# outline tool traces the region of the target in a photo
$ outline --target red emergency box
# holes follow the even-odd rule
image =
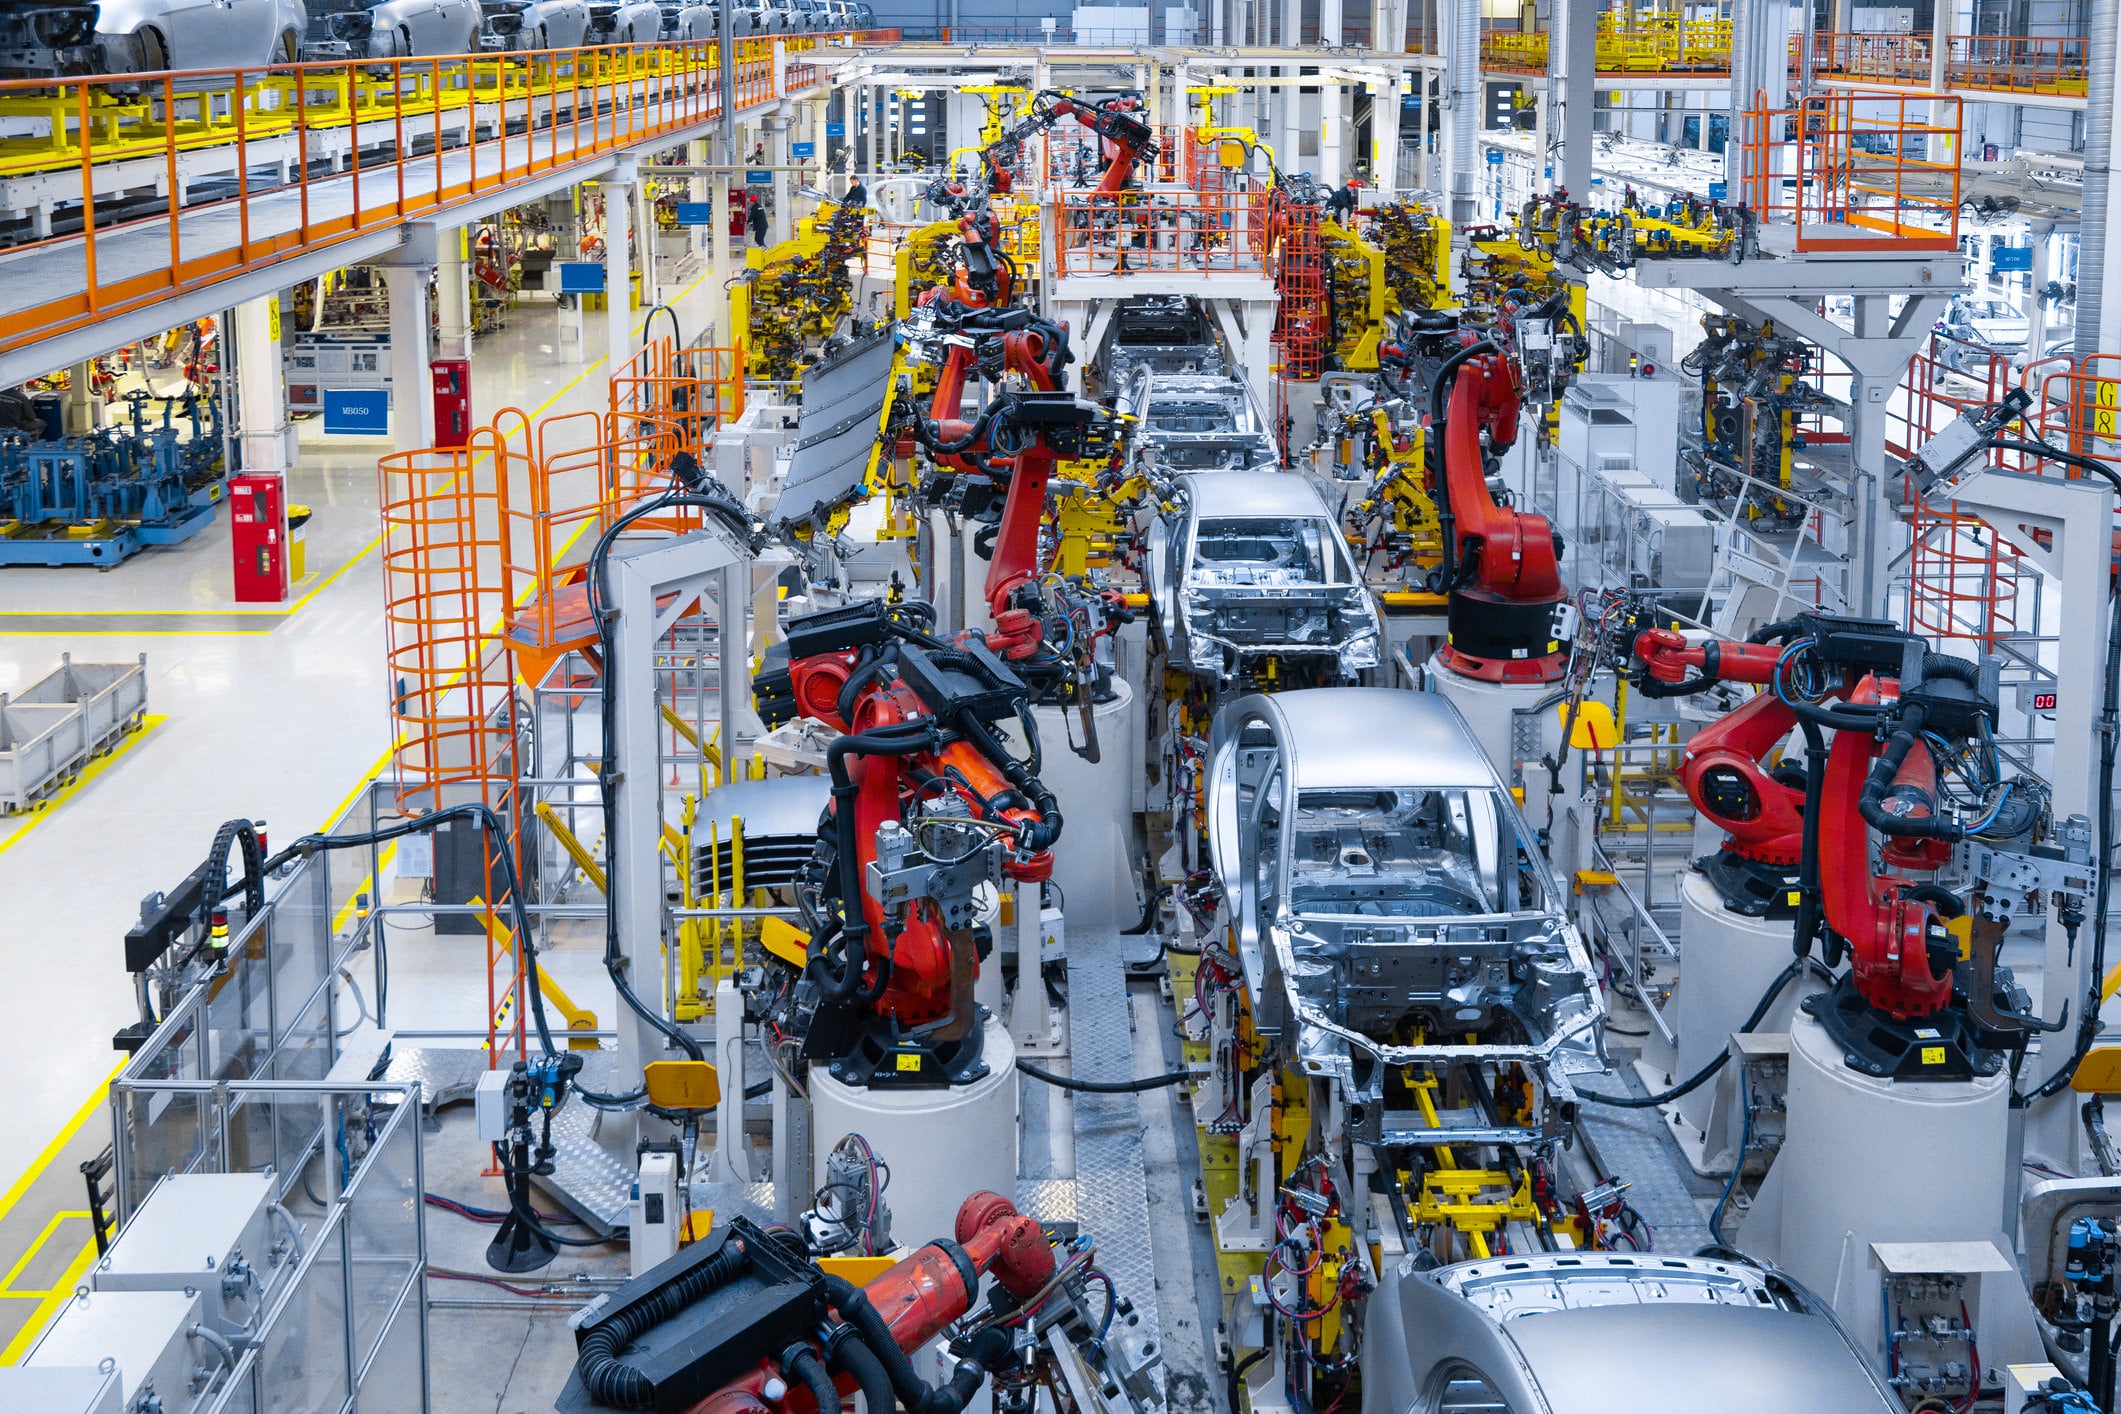
[[[289,592],[289,534],[285,485],[278,475],[238,475],[229,480],[229,505],[232,532],[234,589],[237,602],[277,603],[285,601]]]
[[[468,445],[471,428],[471,402],[469,388],[470,360],[453,359],[432,361],[432,390],[435,442],[438,447],[459,448]]]

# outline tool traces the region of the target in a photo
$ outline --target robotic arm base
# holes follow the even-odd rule
[[[2024,1046],[2025,1033],[1998,1033],[1979,1026],[1962,1006],[1951,1006],[1922,1017],[1895,1020],[1865,1001],[1857,991],[1851,973],[1842,975],[1830,990],[1807,997],[1801,1004],[1843,1049],[1847,1065],[1863,1074],[1908,1083],[1952,1082],[1992,1076],[2003,1066],[2013,1047]],[[1997,969],[1998,993],[2015,994],[2016,989],[2006,969]]]

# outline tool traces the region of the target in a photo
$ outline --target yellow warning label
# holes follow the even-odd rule
[[[1921,1048],[1920,1058],[1922,1065],[1939,1065],[1944,1063],[1946,1059],[1946,1048],[1939,1046],[1926,1046]]]
[[[895,1059],[896,1069],[901,1072],[915,1072],[919,1071],[921,1063],[919,1055],[911,1054],[900,1054]],[[1942,1059],[1940,1050],[1938,1058]]]
[[[270,341],[276,342],[280,341],[282,332],[281,311],[278,296],[267,297],[268,328]]]
[[[1792,890],[1787,893],[1786,898],[1787,905],[1791,907],[1796,907],[1801,906],[1802,896],[1800,891]]]

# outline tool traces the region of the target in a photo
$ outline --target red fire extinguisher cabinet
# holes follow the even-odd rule
[[[433,412],[436,446],[447,448],[460,448],[468,445],[471,428],[471,401],[469,387],[470,360],[433,360],[431,365]]]
[[[235,598],[239,602],[277,603],[285,601],[289,592],[289,534],[285,485],[278,475],[239,475],[230,479],[229,488]]]

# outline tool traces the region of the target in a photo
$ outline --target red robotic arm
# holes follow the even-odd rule
[[[1009,192],[1012,184],[1009,166],[1002,158],[1028,139],[1069,118],[1099,137],[1107,166],[1095,195],[1107,198],[1116,197],[1128,187],[1138,162],[1155,156],[1158,148],[1153,128],[1139,116],[1143,106],[1138,98],[1120,97],[1092,103],[1047,90],[1036,95],[1032,114],[982,151],[982,163],[993,191]]]
[[[1446,554],[1443,576],[1450,595],[1450,640],[1440,656],[1445,665],[1464,676],[1496,682],[1547,682],[1559,677],[1566,659],[1554,632],[1554,609],[1564,602],[1554,538],[1547,518],[1499,504],[1487,485],[1488,452],[1514,444],[1520,405],[1509,357],[1492,345],[1475,345],[1456,354],[1446,366],[1451,382],[1441,433],[1443,508]]]

